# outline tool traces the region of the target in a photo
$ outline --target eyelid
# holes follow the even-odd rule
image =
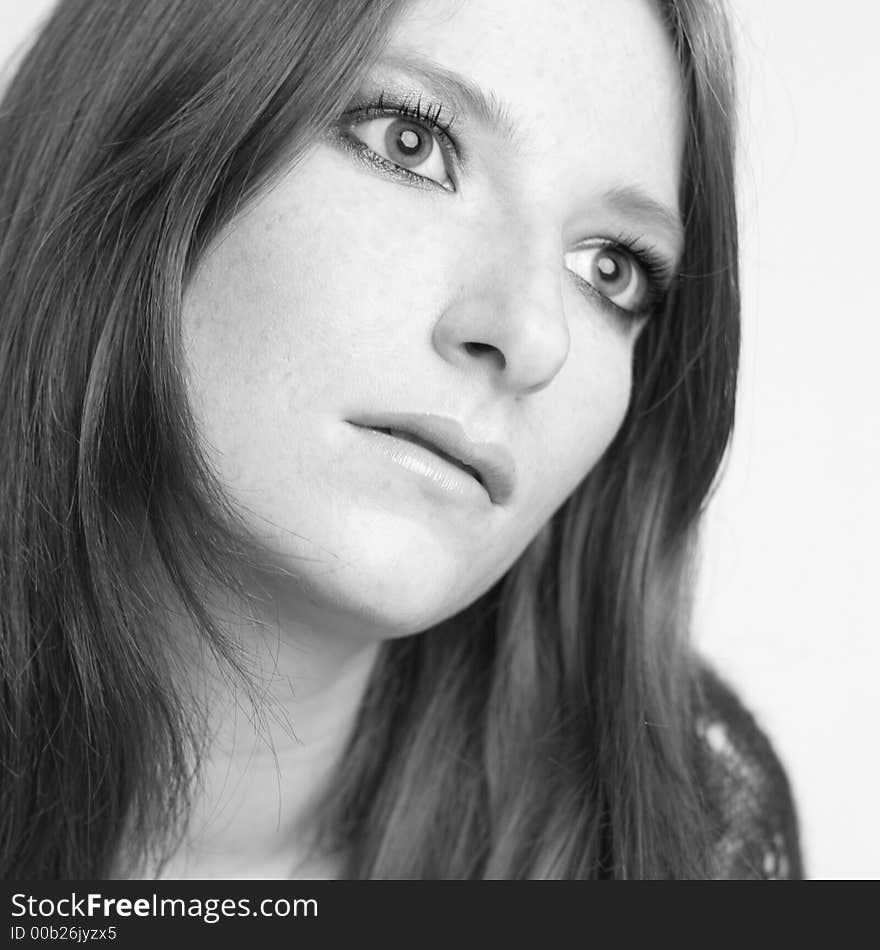
[[[399,97],[391,95],[382,90],[374,96],[363,97],[363,101],[351,104],[342,114],[342,118],[376,118],[384,116],[402,116],[421,123],[442,138],[446,140],[460,159],[461,153],[452,128],[457,119],[454,114],[445,119],[445,106],[441,101],[433,99],[420,93],[412,93]]]
[[[654,247],[645,243],[641,238],[620,232],[616,238],[597,236],[584,239],[571,248],[568,253],[591,248],[610,248],[629,255],[635,265],[641,272],[647,286],[646,302],[637,310],[631,310],[621,307],[573,270],[565,268],[580,289],[606,307],[632,321],[645,320],[654,313],[668,293],[674,280],[674,265]]]
[[[625,231],[615,231],[614,233],[603,235],[599,234],[585,238],[571,247],[571,251],[592,247],[603,247],[618,250],[631,256],[648,277],[654,278],[658,286],[667,291],[675,276],[677,262],[643,237]]]
[[[647,320],[653,312],[653,306],[644,307],[637,310],[629,310],[618,305],[577,273],[568,268],[564,268],[580,291],[596,301],[598,305],[614,314],[618,315],[623,319],[632,323],[639,323]]]
[[[443,120],[443,104],[420,95],[408,95],[400,99],[387,97],[383,91],[376,97],[361,104],[350,105],[341,116],[337,126],[348,144],[356,148],[364,159],[369,151],[369,163],[414,183],[430,188],[435,187],[448,191],[432,179],[420,175],[381,156],[351,132],[351,128],[361,122],[386,117],[401,117],[422,125],[426,130],[435,137],[447,161],[447,173],[454,187],[453,191],[458,191],[458,177],[456,173],[462,164],[462,155],[451,129],[455,116]]]

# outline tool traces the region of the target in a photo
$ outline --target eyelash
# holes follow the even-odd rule
[[[389,101],[383,91],[374,101],[350,107],[343,113],[339,126],[339,133],[342,144],[356,155],[359,159],[380,170],[417,187],[428,189],[441,188],[438,184],[388,160],[377,154],[349,131],[349,127],[372,118],[399,116],[418,122],[428,131],[436,135],[441,146],[450,160],[449,177],[456,186],[453,172],[461,163],[461,152],[451,132],[455,117],[444,118],[444,105],[439,102],[424,103],[421,96],[410,96],[398,101],[393,99]]]
[[[451,160],[448,172],[453,185],[458,186],[452,172],[461,165],[462,153],[451,131],[456,116],[444,117],[444,105],[440,102],[423,103],[422,96],[409,96],[401,100],[389,99],[383,90],[373,101],[351,106],[342,114],[338,127],[341,143],[362,161],[413,186],[431,190],[442,186],[384,158],[351,133],[349,127],[368,119],[389,116],[401,116],[420,123],[437,138]],[[640,238],[630,234],[619,234],[612,239],[604,239],[610,248],[626,251],[645,274],[649,290],[648,299],[639,312],[622,308],[573,271],[569,272],[580,289],[610,311],[632,321],[639,321],[652,315],[668,293],[674,277],[667,259]]]

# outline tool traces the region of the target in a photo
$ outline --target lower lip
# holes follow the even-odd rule
[[[378,430],[356,425],[354,427],[368,442],[388,459],[420,480],[422,484],[445,498],[486,502],[489,498],[487,491],[474,476],[423,446]]]

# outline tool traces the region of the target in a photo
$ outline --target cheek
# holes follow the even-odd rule
[[[630,402],[632,382],[632,362],[635,332],[612,317],[590,309],[585,316],[583,305],[578,304],[579,313],[569,321],[572,342],[569,359],[550,388],[538,396],[531,433],[537,446],[535,484],[543,498],[532,501],[547,518],[569,496],[594,467],[620,430]]]
[[[344,160],[322,148],[236,220],[204,258],[188,290],[184,334],[191,367],[218,389],[232,391],[245,416],[264,403],[266,394],[275,391],[295,408],[304,402],[319,402],[324,392],[338,395],[349,379],[360,390],[366,381],[352,379],[352,369],[398,365],[407,346],[412,346],[417,317],[430,310],[417,277],[436,257],[437,236],[421,216],[406,219],[406,202],[381,201],[382,186],[365,189],[357,176],[333,174],[333,164]],[[231,403],[228,394],[219,401]]]
[[[407,339],[393,327],[405,317],[407,292],[413,293],[412,271],[399,258],[408,244],[411,253],[427,254],[374,199],[369,204],[339,176],[318,175],[319,163],[307,161],[235,220],[206,253],[187,289],[184,304],[183,338],[192,397],[208,442],[222,451],[226,464],[246,464],[245,444],[279,447],[278,432],[267,432],[293,413],[309,412],[310,407],[338,405],[367,388],[377,367],[399,364]],[[325,180],[334,178],[332,191]]]

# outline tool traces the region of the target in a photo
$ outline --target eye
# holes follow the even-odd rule
[[[409,173],[433,181],[448,191],[455,190],[449,174],[443,148],[436,134],[420,122],[406,117],[394,116],[383,116],[352,122],[348,128],[349,134],[358,140],[370,150],[384,160]]]
[[[565,266],[584,282],[620,309],[635,314],[640,314],[646,310],[653,295],[651,281],[633,252],[624,247],[606,240],[596,239],[569,251],[565,256]]]

